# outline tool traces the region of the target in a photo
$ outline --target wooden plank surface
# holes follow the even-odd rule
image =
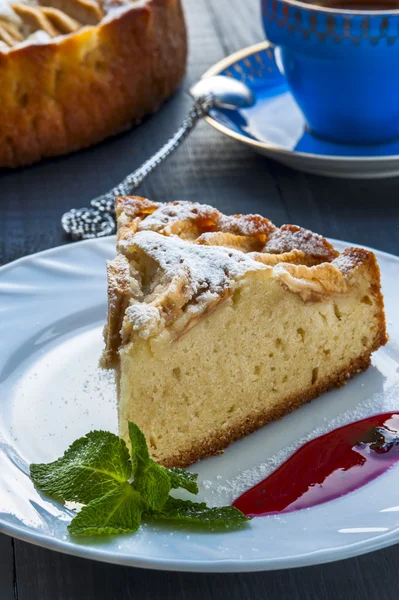
[[[190,56],[187,76],[182,88],[155,117],[147,120],[138,128],[83,152],[42,163],[20,171],[0,173],[1,204],[0,261],[6,262],[27,254],[68,242],[60,230],[59,218],[65,210],[87,204],[88,200],[114,185],[155,151],[176,129],[191,104],[185,91],[209,66],[227,54],[262,39],[258,0],[184,0],[190,34]],[[142,186],[141,193],[157,200],[186,199],[207,202],[226,212],[260,212],[277,223],[295,222],[330,236],[364,244],[399,254],[399,221],[398,180],[360,182],[335,180],[301,174],[254,154],[248,149],[222,136],[204,123],[199,125],[188,141]],[[51,552],[19,541],[14,542],[15,553],[10,539],[0,535],[0,600],[17,600],[136,599],[236,599],[363,600],[396,600],[399,596],[399,546],[347,561],[323,566],[281,572],[234,575],[208,575],[153,572],[101,564]]]
[[[328,565],[272,572],[245,574],[197,574],[161,572],[115,566],[63,555],[16,541],[16,555],[18,586],[18,600],[92,600],[152,600],[156,599],[169,600],[370,600],[398,600],[398,548],[391,548],[361,557]]]
[[[11,538],[4,535],[0,535],[0,600],[15,600],[14,591],[14,542]]]

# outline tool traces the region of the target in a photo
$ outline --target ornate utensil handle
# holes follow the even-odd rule
[[[92,200],[90,208],[73,209],[64,214],[61,220],[62,228],[74,239],[88,239],[102,237],[109,235],[115,231],[114,206],[115,197],[119,195],[130,195],[139,187],[144,180],[154,169],[177,149],[193,129],[200,119],[205,116],[214,103],[213,94],[208,94],[195,100],[188,115],[174,136],[154,155],[139,168],[128,176],[120,183],[110,191]]]

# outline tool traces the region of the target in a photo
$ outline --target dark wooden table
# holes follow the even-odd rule
[[[102,144],[95,148],[18,171],[0,173],[1,206],[0,249],[1,262],[7,262],[24,255],[66,243],[59,224],[60,215],[69,208],[85,205],[89,199],[110,188],[155,151],[176,128],[189,106],[189,100],[184,91],[212,64],[225,55],[263,39],[259,14],[259,0],[185,0],[191,47],[187,76],[182,88],[167,104],[158,115],[146,121],[137,129]],[[257,155],[215,132],[205,124],[201,124],[184,146],[159,169],[142,187],[142,194],[157,200],[184,199],[207,202],[228,213],[243,212],[260,212],[278,224],[290,222],[306,226],[327,236],[344,239],[399,254],[399,180],[367,181],[333,180],[295,172]],[[328,565],[271,573],[221,575],[165,573],[107,565],[52,552],[0,535],[0,600],[13,600],[148,599],[275,599],[284,598],[306,600],[397,600],[399,596],[399,546],[357,558]]]

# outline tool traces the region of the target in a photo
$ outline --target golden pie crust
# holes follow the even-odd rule
[[[89,146],[126,129],[157,110],[176,88],[184,75],[187,51],[186,27],[180,0],[143,0],[102,2],[94,0],[50,0],[45,6],[23,3],[11,3],[12,16],[0,13],[0,79],[2,83],[0,94],[0,167],[16,167],[29,164],[44,158],[63,154]]]

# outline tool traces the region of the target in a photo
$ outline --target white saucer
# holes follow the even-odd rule
[[[353,146],[336,144],[317,138],[307,131],[305,121],[288,88],[287,82],[279,69],[274,46],[266,41],[233,54],[219,62],[206,72],[203,77],[222,74],[244,81],[253,91],[256,99],[255,104],[248,109],[231,110],[213,109],[206,120],[219,131],[251,147],[256,151],[298,170],[327,176],[349,178],[382,178],[399,176],[399,140],[385,144],[369,146]]]

